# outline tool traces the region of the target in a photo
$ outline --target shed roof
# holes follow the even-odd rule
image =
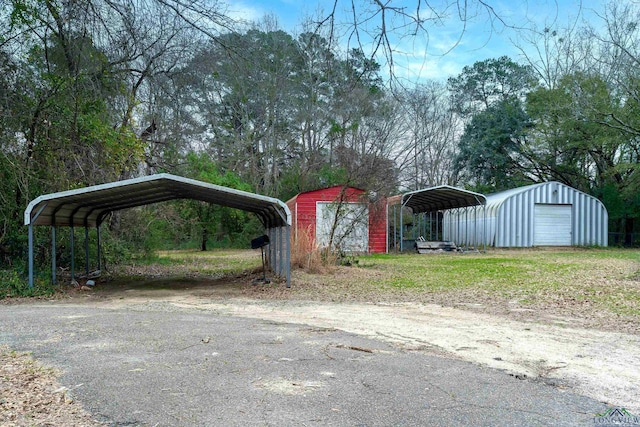
[[[524,193],[531,192],[562,192],[568,192],[580,194],[602,206],[606,210],[603,203],[597,198],[565,184],[555,181],[551,181],[547,182],[544,182],[532,184],[503,191],[487,195],[487,200],[486,204],[487,208],[490,212],[494,212],[510,199]]]
[[[529,191],[538,187],[545,186],[551,184],[559,184],[555,182],[543,182],[515,188],[510,189],[487,195],[487,204],[493,205],[497,205],[501,204],[506,200],[516,195]]]
[[[486,197],[482,194],[447,185],[443,185],[405,193],[401,196],[401,202],[403,206],[410,207],[414,213],[430,212],[470,206],[483,205],[486,203]]]
[[[365,190],[360,188],[351,186],[343,185],[335,185],[333,186],[320,188],[299,193],[291,198],[286,202],[287,204],[294,203],[299,197],[304,196],[311,196],[316,195],[322,198],[330,198],[333,200],[334,196],[340,194],[340,192],[344,191],[344,196],[349,197],[358,196],[366,192]]]
[[[291,225],[291,214],[286,204],[278,199],[164,173],[49,194],[43,195],[30,202],[24,213],[25,225],[95,226],[100,224],[110,212],[128,208],[177,199],[193,199],[238,209],[255,213],[267,228],[271,227]]]

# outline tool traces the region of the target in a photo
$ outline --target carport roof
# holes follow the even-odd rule
[[[430,212],[471,206],[482,205],[486,204],[486,197],[482,194],[447,185],[443,185],[405,193],[401,197],[402,206],[410,207],[414,213]]]
[[[291,212],[285,203],[277,199],[243,191],[164,173],[71,190],[43,195],[30,202],[24,213],[25,225],[94,226],[98,225],[113,211],[177,199],[193,199],[238,209],[255,213],[261,220],[266,228],[291,225]]]

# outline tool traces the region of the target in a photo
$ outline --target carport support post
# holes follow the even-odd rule
[[[88,278],[89,272],[89,232],[87,220],[85,217],[85,258],[86,274]]]
[[[478,211],[477,206],[474,206],[473,211],[473,232],[471,235],[473,238],[473,249],[477,251],[478,249],[478,244],[477,240],[478,234]]]
[[[277,256],[277,250],[276,245],[277,245],[274,228],[270,227],[265,229],[265,233],[269,239],[269,243],[266,247],[267,255],[266,259],[267,265],[273,273],[277,274],[277,265],[278,261]]]
[[[273,247],[275,251],[275,255],[274,260],[275,261],[271,267],[274,273],[280,275],[280,262],[282,261],[278,255],[280,255],[280,227],[276,227],[273,231],[273,235],[275,236],[275,241]]]
[[[31,221],[28,226],[28,284],[29,288],[33,288],[34,282],[34,259],[33,248],[34,244],[33,239],[34,241],[33,234],[33,226]]]
[[[269,238],[270,243],[267,247],[268,253],[268,264],[270,268],[275,262],[276,258],[274,247],[274,242],[274,238],[273,231],[272,227],[267,229],[267,234]]]
[[[283,226],[277,228],[278,238],[278,256],[279,260],[278,271],[278,275],[282,277],[284,276],[284,249],[285,245],[284,240],[285,231]]]
[[[75,280],[75,245],[74,232],[74,228],[73,223],[70,227],[70,241],[71,263],[71,281]]]
[[[487,225],[486,206],[486,199],[485,202],[483,210],[484,219],[483,224],[483,248],[484,252],[486,252],[487,240]]]
[[[401,202],[400,207],[400,253],[404,252],[403,251],[403,206],[404,206]]]
[[[285,254],[286,262],[285,260],[286,278],[286,287],[289,288],[291,287],[291,264],[290,260],[291,246],[291,226],[286,225],[286,239],[285,243],[286,247]]]
[[[429,212],[429,228],[430,226],[429,231],[430,241],[437,241],[437,230],[435,236],[434,235],[434,212]],[[437,224],[437,211],[435,214],[435,220]]]
[[[279,274],[279,266],[281,262],[279,258],[280,232],[279,227],[273,228],[273,239],[269,241],[271,242],[270,245],[273,250],[273,262],[270,266],[273,272],[277,275]]]
[[[280,243],[279,247],[280,251],[280,261],[279,274],[282,278],[286,275],[285,266],[285,250],[286,246],[285,243],[286,231],[284,226],[282,226],[279,231],[280,237]]]
[[[51,232],[52,246],[51,251],[52,249],[51,256],[51,264],[52,268],[51,275],[51,280],[53,285],[56,285],[57,278],[56,275],[56,234],[55,215],[52,219]]]
[[[101,228],[99,223],[96,228],[97,234],[97,270],[101,270]]]
[[[468,251],[469,243],[469,216],[468,207],[469,206],[465,207],[465,238],[464,236],[465,243],[465,247]]]
[[[286,248],[286,244],[285,239],[287,235],[285,227],[287,226],[282,226],[280,229],[281,240],[280,249],[280,259],[281,257],[280,265],[281,263],[280,269],[280,273],[279,273],[281,277],[286,275],[286,270],[285,272],[286,264],[285,266],[286,259],[285,252]]]
[[[273,254],[272,249],[273,239],[270,228],[266,229],[265,228],[265,233],[268,237],[269,239],[269,243],[266,247],[267,253],[267,266],[271,266],[272,264],[273,258]]]
[[[411,238],[415,240],[417,237],[416,233],[418,233],[419,235],[420,229],[420,219],[419,214],[412,213],[412,234]]]

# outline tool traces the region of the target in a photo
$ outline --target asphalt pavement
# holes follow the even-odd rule
[[[226,316],[213,312],[179,308],[166,303],[151,303],[119,308],[52,302],[0,306],[0,343],[19,351],[30,351],[39,360],[62,371],[61,384],[69,388],[71,395],[99,420],[114,426],[583,426],[594,425],[594,416],[608,409],[603,403],[572,393],[568,384],[540,382],[422,351],[406,350],[387,343],[335,330]]]

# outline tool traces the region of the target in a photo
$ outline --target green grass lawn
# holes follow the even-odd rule
[[[467,253],[405,254],[378,254],[358,257],[354,267],[330,267],[322,274],[312,274],[299,270],[293,270],[293,289],[284,295],[276,291],[277,285],[261,289],[261,297],[268,297],[342,301],[409,301],[496,304],[509,304],[531,309],[565,308],[573,310],[598,310],[618,315],[640,317],[640,250],[581,248],[560,249],[515,249],[511,250],[491,249],[486,252]],[[176,275],[216,275],[220,277],[258,270],[261,265],[260,252],[244,250],[213,250],[208,252],[192,251],[164,251],[157,254],[156,266],[161,266]]]
[[[377,269],[387,273],[387,278],[379,282],[382,287],[399,289],[417,294],[424,293],[452,295],[458,293],[484,294],[496,300],[516,300],[520,306],[542,306],[553,304],[589,305],[593,310],[603,310],[616,314],[640,316],[640,250],[602,249],[566,249],[562,250],[491,250],[485,253],[462,254],[406,255],[374,255],[362,258],[359,263],[365,268]]]
[[[529,313],[588,319],[582,323],[600,326],[605,323],[607,329],[640,332],[640,251],[608,248],[564,248],[560,249],[490,249],[483,253],[381,254],[355,257],[351,266],[328,266],[319,274],[297,269],[292,270],[292,288],[286,289],[283,282],[275,280],[269,285],[253,285],[252,281],[261,271],[261,252],[252,250],[164,251],[149,259],[136,261],[113,271],[113,280],[123,284],[161,280],[167,288],[187,278],[191,285],[210,286],[212,280],[236,291],[241,296],[249,298],[346,302],[431,303],[480,309],[499,314]]]
[[[540,251],[490,251],[483,253],[451,254],[447,253],[428,255],[411,254],[401,255],[373,255],[361,258],[359,265],[368,268],[374,268],[389,272],[391,277],[384,284],[403,289],[413,289],[421,291],[442,291],[478,287],[496,292],[531,291],[569,286],[578,279],[582,280],[590,278],[596,282],[606,277],[625,278],[634,276],[640,268],[640,251],[602,250],[588,250]]]
[[[182,266],[189,270],[198,271],[204,273],[218,273],[226,275],[237,274],[249,270],[254,270],[261,267],[261,256],[260,251],[251,250],[215,249],[208,251],[191,250],[165,251],[158,252],[158,262]]]

